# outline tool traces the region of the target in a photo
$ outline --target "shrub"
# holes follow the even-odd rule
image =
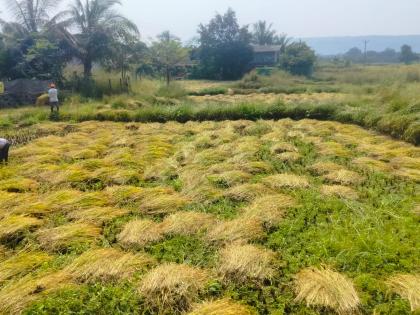
[[[282,54],[280,62],[280,67],[289,72],[295,75],[303,75],[308,76],[312,74],[314,65],[316,58],[314,51],[304,42],[297,42],[293,43],[286,47],[285,52]]]

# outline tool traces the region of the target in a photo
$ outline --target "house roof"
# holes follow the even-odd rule
[[[278,45],[252,45],[255,54],[256,53],[274,52],[278,52],[281,51],[282,46]]]

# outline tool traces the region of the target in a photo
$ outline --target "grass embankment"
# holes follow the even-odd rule
[[[38,139],[13,150],[10,166],[0,168],[0,313],[49,314],[207,314],[256,314],[315,314],[319,313],[406,314],[418,309],[420,240],[418,231],[420,166],[420,150],[414,146],[352,126],[333,122],[280,120],[282,121],[241,121],[150,124],[91,122],[75,124],[69,133],[67,123],[47,123],[37,127],[56,135]]]
[[[417,103],[413,103],[403,97],[391,94],[390,96],[380,96],[363,99],[350,97],[335,101],[334,99],[325,101],[303,102],[284,102],[280,100],[268,103],[263,102],[243,103],[228,103],[224,102],[196,103],[186,100],[178,101],[172,105],[146,105],[142,102],[131,99],[117,101],[107,105],[95,103],[63,106],[59,116],[51,116],[46,108],[27,108],[0,112],[0,124],[5,129],[14,125],[29,126],[41,122],[51,120],[73,122],[78,122],[94,120],[101,121],[130,122],[160,122],[175,121],[179,122],[196,121],[216,121],[245,119],[250,120],[291,118],[297,120],[308,118],[322,120],[333,120],[345,123],[355,124],[381,132],[417,145],[420,144],[420,110]]]

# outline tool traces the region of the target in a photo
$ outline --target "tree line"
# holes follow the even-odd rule
[[[389,48],[382,51],[376,51],[370,50],[363,52],[360,48],[356,47],[352,48],[342,55],[332,57],[333,61],[337,62],[344,61],[350,63],[354,63],[358,64],[365,63],[372,64],[377,63],[381,64],[398,63],[410,64],[416,62],[420,60],[420,55],[413,52],[412,47],[408,45],[403,45],[399,51]],[[330,57],[326,59],[331,59]]]
[[[206,24],[199,24],[197,41],[184,46],[180,39],[168,31],[158,35],[149,46],[141,41],[139,31],[136,25],[117,11],[116,7],[122,4],[120,0],[73,0],[64,11],[54,13],[62,0],[3,0],[14,15],[13,21],[0,20],[0,78],[12,79],[23,78],[33,78],[63,82],[64,78],[63,72],[66,65],[72,62],[83,65],[83,79],[91,80],[93,67],[97,64],[109,71],[118,71],[124,80],[133,70],[139,75],[162,75],[168,83],[175,75],[188,69],[190,77],[221,80],[232,80],[240,78],[249,70],[253,55],[252,45],[276,45],[280,47],[282,56],[278,66],[295,74],[310,75],[316,58],[314,52],[303,42],[294,42],[284,34],[278,34],[269,23],[262,21],[255,23],[252,27],[239,25],[235,12],[231,8],[224,14],[218,14]]]

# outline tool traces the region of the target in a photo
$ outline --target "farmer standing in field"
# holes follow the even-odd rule
[[[54,107],[58,108],[57,109],[57,112],[59,112],[59,105],[58,94],[58,90],[56,89],[56,85],[53,83],[50,84],[50,88],[48,91],[49,98],[49,102],[51,109],[51,113],[55,112],[54,111]]]
[[[3,160],[7,165],[8,161],[8,155],[10,146],[10,142],[6,139],[2,138],[0,138],[0,163],[3,163]]]

